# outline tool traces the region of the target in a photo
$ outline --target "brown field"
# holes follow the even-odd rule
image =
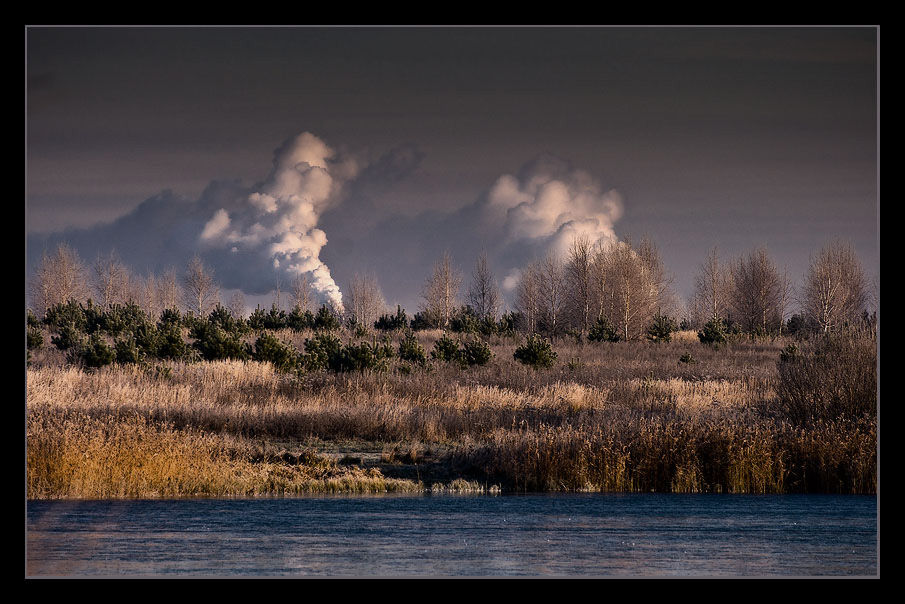
[[[641,491],[755,493],[814,492],[875,493],[877,484],[877,418],[792,424],[776,406],[777,361],[788,340],[737,341],[717,349],[701,345],[690,331],[668,343],[632,342],[589,344],[568,339],[556,341],[557,363],[550,369],[532,370],[512,360],[516,342],[491,338],[494,360],[487,366],[463,370],[440,362],[406,373],[395,363],[388,371],[338,374],[320,372],[301,376],[277,373],[270,365],[253,362],[216,362],[113,366],[92,372],[65,366],[58,352],[40,351],[27,371],[28,498],[79,498],[276,495],[309,492],[446,491]],[[418,337],[429,351],[440,332],[421,332]],[[305,334],[278,333],[301,349]],[[679,362],[684,353],[693,356],[694,363]]]

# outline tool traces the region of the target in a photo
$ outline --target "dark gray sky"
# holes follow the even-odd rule
[[[65,238],[87,259],[113,248],[139,273],[178,263],[198,249],[214,265],[225,286],[259,294],[278,274],[261,247],[232,253],[199,244],[199,235],[220,208],[226,209],[236,229],[251,193],[268,190],[276,148],[306,131],[334,150],[329,174],[344,187],[318,214],[317,225],[328,239],[319,256],[342,289],[357,270],[375,270],[389,300],[417,309],[420,286],[438,255],[447,248],[467,275],[481,246],[490,248],[499,278],[541,249],[512,223],[488,223],[485,206],[500,178],[511,174],[524,190],[534,178],[593,184],[595,209],[615,189],[623,210],[611,216],[616,237],[651,237],[658,245],[681,296],[689,295],[696,268],[714,244],[727,259],[761,245],[799,282],[811,254],[835,237],[851,241],[871,276],[879,277],[878,204],[878,28],[845,28],[54,28],[28,27],[27,36],[26,260],[30,267],[45,248]],[[340,177],[336,166],[353,160],[358,169]]]

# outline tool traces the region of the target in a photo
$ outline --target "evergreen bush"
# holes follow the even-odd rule
[[[413,331],[406,331],[399,345],[399,358],[404,361],[409,361],[424,366],[427,361],[427,354],[415,335]]]
[[[304,346],[305,352],[300,358],[300,365],[305,369],[309,371],[325,370],[329,367],[331,359],[335,358],[340,352],[342,348],[342,344],[340,339],[334,335],[329,333],[318,333],[309,339],[305,339]]]
[[[291,372],[297,367],[299,356],[298,351],[290,344],[283,342],[270,333],[266,332],[258,337],[254,345],[253,359],[259,362],[267,362],[273,365],[276,370],[283,372]]]
[[[490,346],[485,342],[477,338],[464,340],[462,349],[458,353],[458,359],[462,365],[467,367],[474,366],[482,366],[488,364],[491,360],[493,356]]]
[[[79,347],[71,350],[74,356],[85,366],[91,368],[99,368],[111,364],[115,361],[116,355],[114,349],[97,333],[93,333],[85,344]]]
[[[195,340],[193,346],[205,360],[248,360],[251,355],[251,347],[244,342],[239,334],[225,331],[218,325],[205,322],[197,322],[190,333]]]
[[[699,341],[704,344],[718,345],[726,342],[728,338],[728,333],[723,321],[720,317],[716,316],[709,320],[698,333]]]
[[[658,312],[653,321],[647,330],[646,336],[649,341],[656,342],[671,342],[672,333],[678,331],[678,324],[673,318],[663,315]]]
[[[401,329],[407,329],[409,326],[409,321],[405,311],[400,305],[397,305],[397,310],[395,315],[391,315],[385,314],[378,318],[378,319],[374,324],[375,329],[383,331],[393,331]]]
[[[340,329],[341,323],[339,319],[333,311],[324,304],[320,309],[316,315],[314,321],[314,328],[318,330],[332,331]]]
[[[548,367],[552,367],[558,354],[552,348],[551,343],[543,337],[533,334],[528,336],[525,343],[517,348],[514,353],[514,359],[533,368]]]
[[[432,358],[439,361],[450,362],[457,360],[458,354],[458,343],[444,333],[435,343],[431,355]]]
[[[606,317],[600,316],[590,329],[587,336],[587,339],[592,342],[616,342],[620,339],[617,330],[613,327],[611,325]]]
[[[43,332],[40,328],[29,325],[27,328],[27,350],[38,350],[42,348],[44,343],[44,339]]]

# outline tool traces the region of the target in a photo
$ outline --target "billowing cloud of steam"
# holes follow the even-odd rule
[[[504,248],[532,242],[537,253],[553,252],[564,259],[575,237],[587,237],[592,244],[617,241],[614,225],[623,215],[622,197],[614,190],[604,191],[598,182],[585,172],[571,169],[567,164],[549,156],[543,156],[524,167],[519,176],[502,175],[490,189],[484,202],[485,222],[498,225],[502,238],[499,245]],[[513,267],[503,282],[504,289],[512,289],[519,269]]]
[[[517,174],[500,176],[479,199],[453,212],[443,213],[428,211],[413,215],[396,214],[385,217],[363,233],[352,225],[364,224],[375,208],[360,196],[351,196],[342,204],[324,214],[323,223],[334,241],[343,241],[342,251],[332,247],[325,250],[330,265],[347,275],[361,269],[356,263],[369,262],[367,269],[375,271],[390,300],[395,295],[411,304],[440,254],[448,250],[467,276],[476,257],[482,251],[486,252],[494,270],[500,277],[504,290],[516,284],[520,268],[550,251],[564,257],[575,236],[584,235],[593,243],[618,240],[613,226],[623,214],[622,198],[616,191],[605,189],[588,174],[553,156],[541,155],[524,166]]]
[[[305,133],[290,139],[275,152],[272,170],[262,182],[249,186],[237,181],[213,181],[197,200],[186,199],[167,191],[146,200],[133,211],[108,224],[47,235],[29,235],[27,242],[28,265],[35,266],[43,249],[51,249],[64,240],[89,261],[113,249],[138,275],[173,267],[180,271],[192,256],[200,253],[223,288],[240,289],[249,295],[265,295],[296,274],[307,274],[325,301],[340,306],[343,298],[338,284],[358,273],[375,272],[388,301],[414,309],[419,304],[422,285],[437,258],[447,250],[467,278],[478,254],[484,251],[504,287],[514,285],[520,268],[551,250],[564,256],[575,235],[586,235],[594,242],[616,240],[614,225],[622,215],[622,200],[616,191],[607,191],[589,175],[556,158],[541,155],[514,174],[499,176],[478,199],[449,212],[431,211],[387,213],[381,206],[396,184],[418,169],[424,155],[412,145],[402,145],[370,160],[345,158],[313,134]]]
[[[329,269],[319,256],[327,241],[326,233],[317,227],[320,217],[337,198],[338,189],[344,181],[354,177],[357,170],[352,160],[341,163],[332,162],[335,152],[316,136],[306,132],[290,140],[276,151],[273,169],[266,181],[241,201],[228,208],[218,208],[200,233],[200,241],[207,246],[224,247],[235,253],[244,252],[258,253],[272,264],[273,268],[293,275],[310,274],[313,288],[335,307],[342,309],[342,294]]]

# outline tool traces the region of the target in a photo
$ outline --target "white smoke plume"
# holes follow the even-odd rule
[[[588,174],[579,170],[565,170],[562,165],[547,166],[542,163],[534,166],[519,178],[509,175],[502,175],[488,192],[485,211],[500,224],[505,241],[510,243],[528,239],[538,241],[548,250],[564,256],[576,236],[585,235],[594,243],[618,240],[613,225],[622,217],[623,209],[622,197],[614,190],[606,191]]]
[[[201,242],[207,245],[228,248],[235,252],[258,251],[274,268],[292,275],[309,274],[314,289],[338,310],[342,309],[342,293],[332,277],[329,268],[320,259],[320,252],[327,242],[326,233],[317,227],[321,215],[336,201],[338,192],[344,182],[354,177],[357,171],[354,160],[335,161],[335,152],[314,134],[305,132],[289,140],[275,153],[273,170],[259,189],[228,210],[220,207],[207,222],[200,236]]]

